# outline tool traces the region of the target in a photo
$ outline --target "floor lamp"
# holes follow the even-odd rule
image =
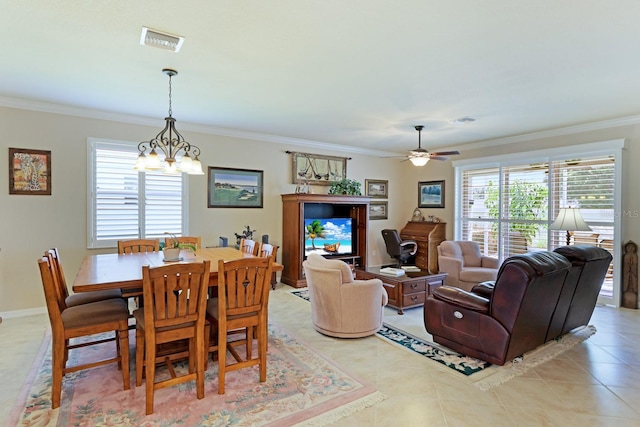
[[[570,245],[571,232],[576,231],[592,231],[591,227],[585,222],[578,208],[561,208],[557,217],[553,223],[548,227],[552,230],[566,230],[566,246]]]

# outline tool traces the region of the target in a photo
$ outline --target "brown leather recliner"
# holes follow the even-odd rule
[[[612,259],[612,255],[607,250],[591,245],[572,245],[556,248],[554,252],[561,254],[571,262],[572,266],[566,280],[547,335],[547,341],[558,337],[580,326],[587,325],[593,313],[600,290]]]
[[[545,343],[549,327],[566,278],[571,265],[567,259],[558,253],[545,251],[513,256],[503,262],[492,290],[483,296],[454,287],[444,286],[435,289],[425,302],[424,311],[424,322],[426,329],[433,337],[434,341],[462,353],[491,363],[500,365]]]

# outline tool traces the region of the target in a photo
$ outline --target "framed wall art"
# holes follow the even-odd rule
[[[424,181],[418,183],[418,208],[444,208],[445,206],[444,200],[445,194],[445,180],[439,181]]]
[[[217,167],[208,167],[208,208],[263,208],[263,171],[259,170],[240,169]]]
[[[292,183],[296,184],[305,183],[313,185],[330,185],[335,181],[339,181],[347,177],[347,162],[348,158],[344,157],[327,156],[295,152],[287,152],[292,154],[293,164],[293,169]]]
[[[388,198],[388,180],[375,180],[365,179],[365,195],[374,198]]]
[[[9,148],[9,194],[24,195],[51,195],[52,188],[51,175],[51,151],[13,148]]]
[[[373,201],[375,202],[370,202],[369,207],[369,220],[377,220],[388,219],[388,201]]]

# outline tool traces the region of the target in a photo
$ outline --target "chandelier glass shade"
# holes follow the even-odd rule
[[[169,104],[168,117],[165,117],[165,127],[152,139],[148,141],[143,141],[138,144],[139,155],[134,169],[144,171],[162,171],[169,174],[185,173],[195,175],[203,175],[202,165],[199,159],[200,152],[199,148],[187,142],[175,127],[175,120],[172,116],[171,97],[171,78],[177,74],[177,71],[170,69],[164,69],[162,71],[169,76]],[[165,158],[161,158],[161,153]]]

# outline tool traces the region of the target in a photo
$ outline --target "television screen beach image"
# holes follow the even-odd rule
[[[304,224],[305,240],[305,257],[311,252],[317,251],[322,254],[348,254],[352,253],[352,243],[353,235],[351,218],[311,218],[305,220]]]

